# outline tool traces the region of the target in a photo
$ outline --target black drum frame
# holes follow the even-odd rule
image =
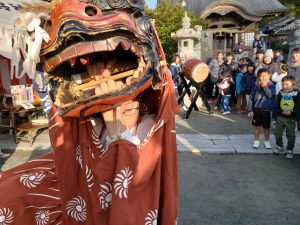
[[[210,115],[211,114],[214,113],[213,112],[204,94],[204,86],[207,78],[202,82],[198,83],[193,79],[191,77],[188,83],[183,73],[181,72],[180,71],[179,76],[181,81],[184,87],[184,89],[182,93],[177,100],[178,106],[182,100],[183,101],[184,98],[187,93],[189,97],[191,102],[184,116],[185,119],[188,119],[190,115],[193,108],[194,108],[195,111],[199,111],[199,109],[197,106],[196,102],[199,96],[201,99]],[[196,91],[192,96],[192,94],[190,89],[192,86],[195,87]]]

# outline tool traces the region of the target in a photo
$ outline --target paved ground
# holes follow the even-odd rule
[[[269,155],[245,154],[206,154],[202,155],[189,153],[178,153],[179,171],[179,178],[180,208],[179,225],[300,225],[300,157],[289,161],[282,157]]]
[[[300,159],[298,155],[292,160],[287,160],[283,157],[272,155],[270,150],[265,150],[262,145],[258,150],[253,150],[251,146],[253,140],[251,123],[247,116],[234,113],[224,116],[218,112],[210,115],[203,110],[199,112],[193,112],[188,120],[181,119],[182,114],[176,117],[179,174],[180,206],[179,225],[300,225]],[[13,153],[11,157],[5,161],[0,161],[0,168],[6,170],[50,150],[50,144],[45,130],[31,146],[26,143],[14,144],[8,135],[0,134],[0,148]],[[297,142],[295,151],[300,153],[300,132],[297,132]],[[274,139],[273,134],[271,142],[274,146]]]

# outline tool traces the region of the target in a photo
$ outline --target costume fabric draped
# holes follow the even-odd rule
[[[154,225],[159,224],[168,225],[177,224],[178,199],[176,141],[175,125],[174,116],[177,110],[177,106],[169,70],[165,70],[161,94],[159,100],[157,118],[154,125],[143,143],[137,146],[126,140],[120,139],[111,143],[106,149],[93,128],[89,118],[61,118],[53,106],[49,114],[49,133],[54,151],[7,171],[0,175],[0,225],[16,224],[20,225],[35,224],[39,225],[58,224],[119,225]]]

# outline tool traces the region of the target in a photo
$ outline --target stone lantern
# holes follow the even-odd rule
[[[185,15],[182,19],[182,28],[178,30],[174,33],[171,33],[171,38],[176,41],[177,41],[178,45],[178,52],[183,60],[185,60],[191,58],[197,58],[201,59],[201,44],[200,40],[201,38],[202,26],[197,25],[194,30],[191,27],[191,19],[187,16],[187,12],[185,10]]]

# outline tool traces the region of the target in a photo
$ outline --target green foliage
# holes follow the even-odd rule
[[[288,8],[287,14],[289,14],[291,16],[298,18],[300,18],[300,1],[290,0],[279,0],[282,4]],[[262,27],[273,22],[275,20],[279,18],[275,16],[269,16],[271,17],[266,17],[262,19],[259,23],[259,27]]]
[[[170,62],[172,57],[177,51],[177,42],[171,39],[171,32],[175,32],[181,28],[182,17],[184,17],[184,10],[180,4],[174,4],[172,5],[170,0],[166,0],[164,1],[160,1],[157,5],[156,9],[149,9],[146,5],[145,10],[146,14],[152,19],[155,19],[155,26],[165,53],[168,62]],[[206,21],[190,12],[188,12],[188,15],[191,19],[191,26],[198,25],[202,25],[204,30],[208,25]]]
[[[300,18],[300,1],[298,0],[279,0],[282,4],[288,8],[289,10],[290,15],[296,17],[296,18]]]

